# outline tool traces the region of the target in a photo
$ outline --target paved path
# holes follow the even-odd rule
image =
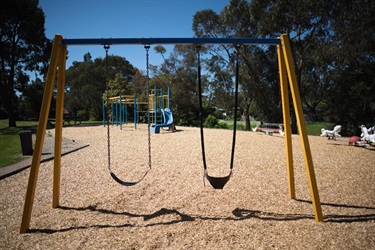
[[[7,166],[0,168],[0,180],[22,171],[30,167],[32,160],[32,156],[24,156],[27,158],[20,162]],[[54,137],[46,133],[45,138],[42,154],[41,161],[42,162],[48,161],[54,159]],[[62,144],[62,155],[66,155],[73,152],[86,147],[90,145],[86,144],[80,144],[72,140],[63,137]],[[35,135],[33,135],[33,141],[35,141]]]

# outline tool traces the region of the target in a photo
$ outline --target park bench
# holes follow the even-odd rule
[[[65,125],[66,122],[69,126],[71,121],[72,122],[73,120],[74,124],[75,125],[76,125],[78,121],[79,124],[81,124],[81,120],[77,117],[71,116],[64,116],[63,121]]]
[[[262,132],[268,135],[273,135],[273,133],[279,133],[283,135],[283,124],[277,123],[266,123],[260,122],[262,123],[257,124],[255,128],[252,130],[255,132]]]

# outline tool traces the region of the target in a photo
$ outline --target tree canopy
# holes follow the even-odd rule
[[[65,108],[69,111],[71,115],[79,117],[85,120],[100,120],[102,116],[102,98],[106,88],[106,82],[108,81],[113,90],[111,94],[117,94],[127,92],[136,70],[124,57],[108,55],[107,59],[99,58],[92,61],[89,53],[86,53],[83,58],[83,62],[73,62],[72,66],[68,68],[66,75],[66,97]]]
[[[306,118],[315,121],[326,121],[342,125],[344,134],[351,135],[358,133],[358,126],[362,124],[369,126],[375,124],[375,65],[374,61],[375,57],[375,2],[368,0],[339,1],[279,0],[264,1],[260,0],[232,0],[218,13],[210,9],[206,9],[196,12],[192,20],[192,29],[197,37],[227,38],[232,37],[275,38],[286,32],[290,37],[298,82]],[[239,77],[240,88],[238,109],[246,122],[246,129],[250,130],[250,116],[265,122],[282,122],[277,52],[276,46],[251,46],[205,45],[200,49],[204,95],[204,115],[214,121],[213,115],[220,117],[222,109],[230,116],[234,108],[235,59],[238,52],[240,60]],[[32,93],[40,93],[43,82],[36,78],[29,86],[29,71],[35,71],[43,76],[50,49],[50,41],[44,36],[44,15],[36,0],[8,0],[0,2],[1,70],[1,108],[6,110],[10,126],[14,126],[20,100],[32,107],[39,105]],[[147,99],[147,77],[145,73],[137,69],[125,58],[111,55],[105,60],[101,58],[92,59],[91,54],[85,53],[82,62],[74,62],[67,71],[66,82],[66,108],[74,115],[86,119],[101,119],[101,102],[108,81],[110,95],[131,94],[142,100]],[[197,125],[199,120],[197,85],[197,48],[193,45],[176,45],[170,53],[161,45],[154,45],[154,51],[160,54],[165,61],[160,65],[150,65],[150,86],[171,87],[171,107],[177,125]],[[292,116],[292,125],[296,124],[291,106]]]
[[[375,23],[374,2],[365,0],[347,1],[294,1],[278,0],[268,1],[254,0],[249,2],[244,0],[231,0],[229,4],[218,14],[211,10],[203,10],[196,13],[193,20],[193,29],[197,37],[277,37],[283,33],[287,33],[291,39],[295,62],[296,73],[305,112],[308,119],[317,120],[324,120],[343,125],[345,134],[352,134],[358,131],[358,125],[363,123],[369,125],[374,122],[375,105],[374,84],[374,45]],[[240,49],[242,62],[241,71],[241,111],[246,118],[250,114],[268,122],[281,122],[281,116],[276,53],[275,49],[265,46],[254,46]],[[229,47],[219,46],[208,47],[208,70],[215,76],[221,76],[221,80],[212,85],[212,89],[221,100],[221,106],[225,105],[224,101],[229,101],[231,93],[225,82],[223,76],[230,80],[232,67],[227,65],[228,70],[224,71],[223,62],[232,63],[230,57],[234,50]]]
[[[17,110],[18,106],[17,92],[22,92],[29,82],[29,77],[28,72],[33,71],[45,73],[46,64],[50,53],[51,45],[50,41],[45,36],[45,28],[44,30],[45,17],[42,9],[38,6],[39,0],[5,0],[0,2],[0,57],[1,77],[0,81],[1,91],[1,107],[5,109],[9,119],[9,127],[16,127]]]

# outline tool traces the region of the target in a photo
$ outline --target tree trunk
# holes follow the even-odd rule
[[[12,50],[11,52],[13,56],[12,56],[9,75],[8,74],[8,79],[1,79],[5,82],[1,83],[5,86],[5,92],[3,96],[3,100],[5,104],[5,108],[8,116],[8,123],[9,127],[16,127],[16,113],[14,110],[14,105],[13,99],[15,96],[14,84],[15,78],[15,73],[16,61],[14,56],[15,54],[15,46],[12,46]],[[6,73],[4,65],[2,65],[2,71],[3,69]]]
[[[5,111],[6,111],[8,118],[8,126],[11,127],[16,127],[16,116],[14,111],[13,102],[13,83],[9,83],[5,82],[7,80],[2,79],[4,82],[1,83],[2,88],[3,86],[3,91],[1,92],[2,98],[2,99],[4,102]]]
[[[9,117],[9,121],[8,126],[11,127],[16,127],[16,119],[14,117],[10,116]]]
[[[251,124],[249,111],[251,103],[251,98],[247,97],[245,97],[244,100],[243,105],[241,105],[241,111],[243,115],[245,118],[245,129],[246,131],[250,131],[251,129]]]
[[[10,92],[12,91],[8,91],[8,96],[6,93],[3,97],[5,97],[4,99],[5,105],[5,109],[7,113],[8,117],[8,125],[11,129],[12,128],[16,127],[16,112],[14,111],[13,102],[13,96]]]
[[[291,126],[292,134],[297,134],[298,132],[297,125],[297,121],[296,116],[294,110],[292,110],[291,115]]]
[[[244,114],[245,117],[246,131],[250,131],[251,130],[251,126],[249,112],[249,106],[251,105],[248,105],[245,109],[243,114]]]

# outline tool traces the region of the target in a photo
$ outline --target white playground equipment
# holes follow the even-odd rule
[[[361,141],[364,141],[368,143],[375,143],[375,126],[368,129],[365,125],[361,125],[361,130],[362,132],[361,137]]]
[[[336,137],[341,137],[341,135],[339,134],[341,131],[342,126],[340,125],[336,125],[333,130],[327,130],[323,128],[321,130],[321,134],[320,136],[324,137],[328,137],[328,139],[331,139],[336,140]]]

